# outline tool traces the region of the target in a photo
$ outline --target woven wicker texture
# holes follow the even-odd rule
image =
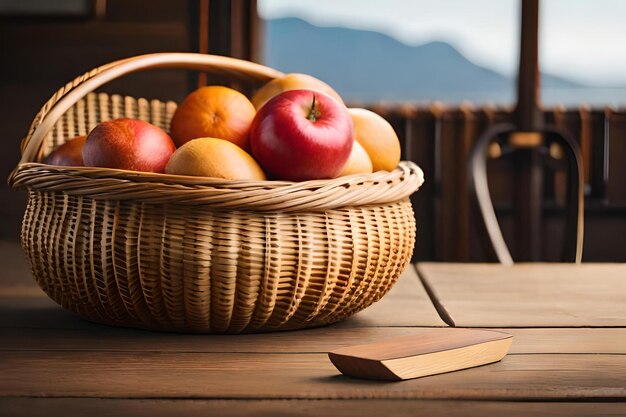
[[[110,72],[142,60],[159,67],[172,66],[220,71],[260,84],[281,74],[265,67],[231,59],[184,54],[159,54],[152,61],[143,57],[121,61],[87,73],[58,92],[37,116],[23,144],[23,158],[9,181],[30,191],[22,229],[22,242],[38,284],[54,301],[85,318],[102,323],[170,331],[232,333],[291,329],[328,324],[349,316],[377,301],[389,290],[409,262],[415,242],[415,220],[408,197],[422,185],[424,175],[415,164],[404,161],[396,171],[297,183],[274,181],[230,181],[81,167],[55,167],[39,163],[44,156],[73,136],[85,134],[99,122],[119,117],[141,118],[167,130],[177,104],[89,92],[110,78]],[[131,71],[127,68],[118,71],[117,76]],[[133,70],[147,68],[139,64]],[[96,81],[82,89],[88,81]]]

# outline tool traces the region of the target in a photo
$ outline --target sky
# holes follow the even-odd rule
[[[416,45],[435,40],[448,41],[473,62],[496,70],[507,75],[516,74],[518,64],[519,24],[519,0],[281,0],[258,0],[259,14],[266,19],[294,16],[299,17],[319,26],[338,26],[383,32],[409,45]],[[540,15],[540,66],[542,71],[562,76],[588,86],[626,86],[626,0],[542,0]]]

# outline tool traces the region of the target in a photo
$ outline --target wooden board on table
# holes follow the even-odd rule
[[[414,334],[372,343],[348,346],[329,352],[329,360],[345,375],[357,378],[396,381],[410,379],[460,370],[500,361],[509,350],[513,337],[506,333],[489,330],[447,328],[449,329],[436,329],[416,330]]]
[[[109,352],[61,352],[5,351],[0,356],[0,397],[79,397],[132,398],[279,399],[364,399],[379,398],[384,399],[529,400],[626,400],[626,355],[552,354],[510,355],[495,364],[395,383],[385,383],[352,379],[339,374],[324,354],[145,353]]]
[[[181,415],[192,417],[220,416],[225,417],[251,416],[268,417],[295,415],[302,417],[312,416],[328,416],[359,417],[391,414],[395,417],[429,416],[434,417],[479,417],[490,416],[525,417],[531,415],[545,415],[548,408],[550,417],[583,417],[618,416],[626,414],[626,404],[601,402],[587,403],[554,403],[483,401],[394,400],[215,400],[169,400],[143,399],[47,398],[0,398],[0,408],[13,417],[65,417],[69,415],[133,417],[140,415],[148,415],[154,417]]]
[[[518,264],[511,266],[495,264],[477,264],[421,263],[416,266],[419,274],[446,315],[450,316],[456,327],[579,327],[626,326],[626,264]]]

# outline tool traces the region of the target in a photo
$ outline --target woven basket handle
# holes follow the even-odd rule
[[[39,151],[46,136],[66,111],[89,93],[108,82],[125,75],[142,70],[160,68],[176,68],[225,73],[243,79],[250,79],[264,82],[283,75],[279,71],[257,64],[233,58],[195,53],[155,53],[124,59],[107,64],[92,70],[77,78],[57,91],[41,109],[33,121],[27,135],[22,142],[22,157],[19,163],[35,162]]]

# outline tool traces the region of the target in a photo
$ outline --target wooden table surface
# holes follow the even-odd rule
[[[626,265],[532,265],[422,264],[409,267],[393,290],[376,305],[343,322],[324,328],[268,334],[232,336],[180,335],[110,327],[88,323],[57,307],[36,288],[18,245],[0,241],[0,416],[139,415],[212,415],[231,416],[254,415],[307,415],[359,416],[389,413],[394,416],[456,416],[587,415],[626,416]],[[515,335],[510,354],[497,364],[402,382],[377,382],[351,379],[340,375],[325,354],[334,348],[412,334],[422,329],[452,326],[498,328]]]

